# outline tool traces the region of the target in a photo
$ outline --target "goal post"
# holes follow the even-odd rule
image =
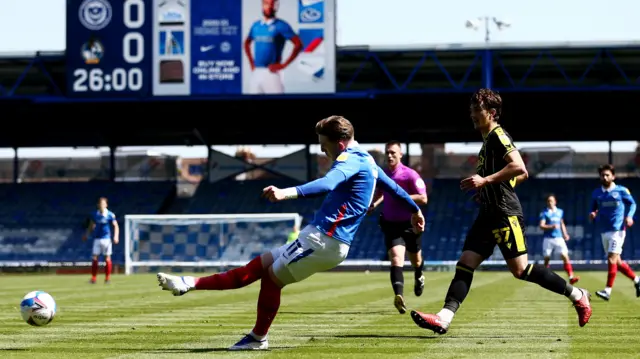
[[[151,270],[167,267],[206,268],[236,266],[244,265],[253,257],[285,243],[294,226],[300,227],[302,218],[298,213],[254,214],[196,214],[174,215],[125,215],[124,247],[125,263],[125,274],[129,275],[140,269]]]
[[[303,218],[297,213],[254,214],[197,214],[175,215],[124,215],[124,252],[125,274],[159,271],[167,269],[177,272],[199,272],[207,270],[224,270],[245,265],[253,258],[285,243],[295,224],[299,229]],[[337,267],[335,271],[372,271],[387,270],[391,262],[377,258],[368,258],[354,259],[348,258]],[[456,258],[446,258],[442,260],[424,260],[425,271],[453,271],[457,262]],[[497,249],[493,256],[483,263],[479,270],[507,270],[506,263]],[[43,263],[0,261],[0,267],[49,266],[89,265],[89,263]],[[606,259],[593,259],[591,260],[573,260],[574,268],[592,269],[601,270],[606,263]],[[558,267],[562,262],[558,260],[553,260],[549,263]],[[635,265],[640,264],[640,260],[633,260],[628,263]],[[404,266],[409,267],[410,263],[406,261]]]

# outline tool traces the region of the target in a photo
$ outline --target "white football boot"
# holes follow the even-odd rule
[[[163,273],[157,273],[157,279],[159,283],[163,290],[167,290],[172,292],[174,296],[180,296],[185,294],[191,290],[195,289],[195,281],[193,277],[185,276],[176,276]]]
[[[266,337],[260,340],[256,339],[252,334],[247,334],[239,341],[228,349],[232,351],[251,350],[267,350],[269,345],[268,344],[268,340]]]

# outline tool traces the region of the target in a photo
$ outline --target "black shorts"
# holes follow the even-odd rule
[[[519,216],[495,215],[480,213],[467,234],[465,242],[463,247],[463,251],[469,250],[478,253],[485,259],[492,255],[497,244],[505,259],[512,259],[527,253],[526,238],[524,229],[524,222],[523,218]]]
[[[387,221],[380,217],[379,220],[379,225],[384,235],[387,251],[398,244],[406,247],[407,252],[416,253],[421,250],[421,234],[417,234],[413,232],[413,228],[410,221],[395,222]]]

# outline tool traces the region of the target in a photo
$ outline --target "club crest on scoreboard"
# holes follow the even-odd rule
[[[83,44],[81,51],[82,56],[86,64],[93,64],[91,65],[99,64],[100,60],[104,57],[104,46],[99,40],[95,39],[91,39]]]
[[[90,30],[97,31],[105,28],[111,21],[113,13],[111,5],[108,0],[84,0],[79,8],[79,20],[84,27]]]

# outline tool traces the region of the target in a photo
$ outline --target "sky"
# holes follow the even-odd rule
[[[485,16],[496,17],[511,24],[509,28],[499,32],[492,26],[492,42],[516,42],[617,41],[640,40],[640,23],[636,20],[640,12],[640,0],[613,0],[609,1],[595,0],[485,0],[481,1],[467,0],[440,1],[424,0],[337,0],[337,42],[338,46],[357,45],[369,45],[376,46],[475,43],[484,41],[484,30],[473,31],[464,27],[465,21]],[[0,0],[0,34],[12,34],[4,37],[0,43],[0,52],[18,52],[44,50],[63,50],[65,46],[65,0]],[[291,0],[280,0],[283,4]]]
[[[465,22],[486,16],[494,17],[511,25],[499,32],[491,23],[491,42],[530,43],[640,41],[640,23],[637,19],[640,12],[640,1],[636,0],[554,0],[485,0],[481,1],[467,0],[439,1],[425,0],[337,0],[337,46],[365,45],[387,47],[391,46],[414,47],[419,48],[434,45],[483,43],[484,39],[483,26],[476,31],[465,28]],[[38,51],[59,51],[65,49],[65,0],[0,0],[0,32],[3,36],[0,42],[0,53],[20,53]],[[578,144],[570,145],[578,151],[591,150],[608,151],[608,143]],[[448,144],[449,151],[476,152],[478,144]],[[617,151],[633,151],[636,143],[620,143],[615,146]],[[182,150],[192,154],[207,153],[201,147]],[[0,150],[0,158],[12,154],[12,150]],[[22,150],[22,155],[27,155],[31,150]],[[234,146],[223,151],[236,151]],[[282,4],[294,0],[281,0]]]

